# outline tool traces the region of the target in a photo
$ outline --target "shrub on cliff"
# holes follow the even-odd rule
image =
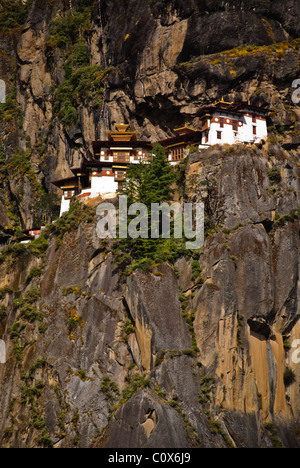
[[[75,69],[70,62],[65,68],[65,78],[59,85],[54,92],[54,101],[53,110],[54,114],[59,116],[61,120],[67,127],[78,123],[78,107],[85,103],[85,101],[91,102],[93,107],[100,107],[103,99],[104,85],[107,75],[111,69],[103,70],[98,65],[85,65]]]
[[[270,181],[272,185],[277,184],[281,182],[281,170],[279,166],[273,166],[268,172],[268,176]]]
[[[0,30],[4,32],[8,32],[13,29],[20,28],[24,23],[26,19],[27,11],[27,6],[31,3],[30,1],[12,0],[2,0],[0,7]]]
[[[284,375],[284,383],[286,387],[290,386],[291,384],[295,382],[296,378],[294,371],[289,367],[288,366],[285,370]]]
[[[65,16],[55,18],[50,29],[50,33],[47,39],[46,44],[47,52],[53,51],[57,48],[64,48],[68,45],[75,43],[78,39],[80,35],[84,30],[88,29],[90,22],[90,13],[88,10],[80,11],[74,11],[69,10]]]

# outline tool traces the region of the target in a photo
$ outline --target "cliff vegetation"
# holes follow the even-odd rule
[[[0,7],[0,76],[7,84],[6,104],[0,104],[0,244],[7,243],[0,251],[0,339],[6,343],[6,364],[0,364],[0,446],[4,448],[47,447],[62,448],[185,448],[300,447],[299,390],[300,375],[296,345],[299,339],[299,219],[300,213],[299,158],[300,106],[292,101],[292,82],[299,78],[299,6],[297,0],[277,1],[222,2],[213,0],[139,1],[34,0],[30,1],[4,0]],[[59,195],[51,181],[71,176],[70,168],[92,157],[91,141],[104,138],[115,123],[128,122],[141,139],[156,141],[173,135],[173,129],[184,125],[199,128],[198,109],[222,98],[227,101],[240,100],[269,107],[268,138],[257,145],[217,145],[198,152],[192,147],[188,158],[173,171],[166,167],[160,148],[149,173],[137,168],[129,175],[140,188],[138,197],[129,182],[125,192],[136,201],[165,200],[205,204],[205,243],[199,251],[186,251],[183,240],[102,240],[98,238],[96,206],[74,202],[69,212],[58,219]],[[16,242],[24,230],[45,226],[41,236],[27,245]]]

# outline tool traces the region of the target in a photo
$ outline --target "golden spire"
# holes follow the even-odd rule
[[[115,126],[117,131],[122,132],[126,132],[128,130],[129,126],[129,124],[125,124],[123,120],[120,124],[116,124]]]

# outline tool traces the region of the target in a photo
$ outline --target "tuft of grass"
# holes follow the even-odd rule
[[[132,377],[128,378],[129,384],[130,385],[126,386],[122,393],[123,401],[126,400],[130,399],[138,389],[145,388],[150,386],[150,380],[141,375],[136,373]]]
[[[284,383],[285,387],[287,387],[293,384],[296,380],[296,376],[293,370],[289,367],[288,366],[285,370],[283,380],[284,378]]]
[[[105,397],[108,401],[112,401],[116,399],[120,394],[118,387],[116,383],[110,380],[110,379],[107,375],[103,378],[100,389],[101,391],[105,396]]]
[[[271,183],[271,185],[278,184],[281,182],[281,171],[280,166],[273,166],[268,172],[268,176]]]

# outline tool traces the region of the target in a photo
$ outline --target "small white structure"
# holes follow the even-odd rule
[[[228,144],[243,143],[247,144],[256,143],[267,138],[268,133],[267,129],[266,110],[251,105],[247,103],[228,103],[220,100],[217,104],[202,109],[199,115],[202,121],[202,137],[201,146],[209,146],[217,144]]]
[[[6,103],[6,85],[4,81],[2,80],[0,80],[0,104]]]
[[[63,194],[61,202],[60,215],[61,216],[65,213],[69,211],[70,207],[70,203],[72,198],[75,194],[75,192],[73,191],[65,191]]]
[[[0,340],[0,364],[5,364],[6,362],[6,345],[4,341],[2,340]]]

